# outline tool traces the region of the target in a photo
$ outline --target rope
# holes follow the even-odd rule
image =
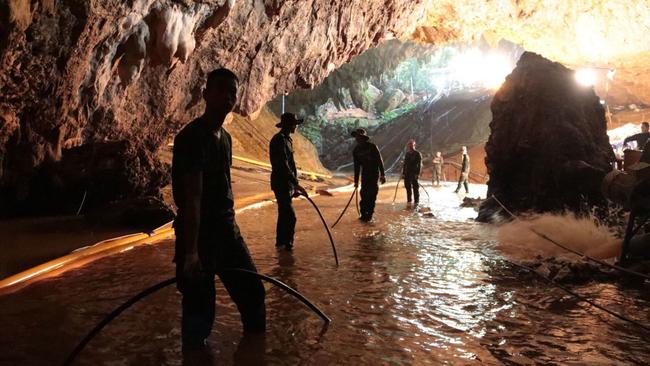
[[[562,244],[552,239],[546,235],[537,231],[531,227],[527,228],[533,232],[533,233],[557,246],[581,257],[592,261],[607,267],[618,270],[625,273],[643,278],[650,281],[650,276],[616,265],[612,264],[606,262],[592,257],[577,251]],[[490,198],[494,199],[504,210],[516,220],[523,221],[519,217],[509,210],[504,204],[500,202],[496,196],[492,195]]]
[[[357,191],[357,187],[355,187],[350,198],[339,216],[331,227],[332,228],[334,228],[341,219],[345,213],[349,206],[352,200],[356,195]]]

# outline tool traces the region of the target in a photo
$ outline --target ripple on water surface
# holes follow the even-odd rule
[[[450,187],[435,189],[427,187],[430,198],[421,205],[430,208],[434,216],[404,207],[404,203],[392,204],[392,190],[381,191],[376,221],[367,225],[357,222],[351,209],[334,231],[342,266],[336,269],[324,230],[306,201],[295,202],[299,217],[295,252],[276,252],[274,248],[275,206],[267,206],[241,214],[238,219],[260,272],[277,277],[309,297],[334,320],[325,333],[320,320],[293,298],[274,288],[267,288],[268,330],[265,340],[242,338],[238,314],[224,290],[219,286],[217,320],[210,341],[217,363],[288,364],[572,364],[649,364],[650,353],[644,341],[648,335],[608,316],[580,306],[574,299],[503,264],[493,250],[494,244],[489,228],[473,222],[473,208],[459,208],[460,197],[449,193]],[[159,245],[142,247],[98,261],[89,266],[34,285],[18,293],[0,298],[0,313],[5,331],[0,333],[3,349],[0,362],[8,364],[57,364],[80,337],[113,308],[138,291],[173,274],[171,241]],[[81,354],[78,364],[163,364],[182,364],[179,340],[180,296],[170,287],[135,305],[112,323]],[[648,295],[619,285],[594,283],[573,287],[576,291],[629,316],[650,323],[647,313]],[[343,194],[333,197],[320,197],[316,200],[330,222],[334,220],[348,197]]]

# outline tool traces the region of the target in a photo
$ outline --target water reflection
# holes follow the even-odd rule
[[[444,188],[428,188],[431,199],[423,204],[434,212],[435,218],[427,217],[417,209],[404,210],[404,203],[392,204],[392,190],[381,191],[376,220],[368,225],[359,224],[352,209],[334,230],[342,266],[335,267],[326,233],[306,201],[297,201],[298,230],[294,252],[274,250],[275,207],[268,206],[242,214],[238,219],[260,272],[274,276],[299,290],[334,320],[328,330],[322,334],[322,321],[294,298],[280,290],[267,286],[268,332],[262,339],[243,336],[237,311],[223,288],[218,285],[216,325],[209,342],[214,364],[294,364],[313,365],[336,364],[461,364],[465,365],[534,364],[650,364],[650,353],[644,340],[647,334],[581,305],[563,293],[501,263],[484,226],[472,221],[474,209],[457,207],[461,199]],[[161,245],[140,247],[29,287],[21,292],[0,298],[0,320],[9,332],[0,332],[0,364],[57,364],[89,328],[130,295],[173,274],[171,241]],[[113,364],[180,365],[189,360],[180,353],[180,298],[174,289],[166,289],[131,308],[94,339],[78,360],[80,365]],[[575,291],[648,324],[649,293],[609,283],[574,286]],[[333,197],[320,197],[316,200],[330,221],[336,218],[348,194]]]

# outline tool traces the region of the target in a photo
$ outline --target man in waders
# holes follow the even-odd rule
[[[371,220],[374,212],[376,197],[378,193],[378,180],[383,185],[386,181],[382,157],[379,150],[375,144],[370,142],[367,133],[364,129],[357,129],[351,133],[356,140],[357,144],[353,151],[354,171],[354,186],[358,188],[359,177],[361,173],[361,185],[360,196],[361,194],[360,209],[361,213],[360,220],[367,222]]]
[[[172,177],[173,196],[178,209],[174,224],[176,235],[175,258],[178,288],[182,295],[182,322],[181,327],[183,351],[203,350],[207,347],[206,339],[211,333],[215,315],[215,292],[214,275],[218,276],[239,310],[245,334],[265,332],[265,291],[261,281],[254,277],[221,270],[232,268],[238,268],[257,271],[235,220],[234,202],[231,187],[230,170],[232,153],[231,137],[222,126],[227,114],[231,112],[236,102],[238,79],[231,71],[223,68],[209,72],[203,95],[206,105],[203,115],[186,125],[175,137],[173,150]]]
[[[461,188],[461,185],[464,185],[465,191],[467,193],[469,193],[468,186],[468,182],[470,170],[470,161],[466,146],[462,146],[462,158],[461,173],[459,178],[458,185],[454,193],[458,193]]]
[[[440,182],[442,177],[442,171],[444,162],[444,158],[442,156],[440,151],[438,151],[435,156],[432,162],[433,166],[433,173],[432,184],[435,184],[436,186],[440,186]]]
[[[419,202],[419,186],[418,181],[421,170],[421,164],[422,158],[420,152],[416,150],[416,141],[412,139],[407,142],[407,151],[404,160],[402,173],[402,177],[407,195],[407,203],[411,203],[412,192],[413,194],[413,201],[416,206]]]
[[[304,121],[298,118],[292,113],[283,113],[280,122],[275,126],[281,129],[270,141],[270,160],[272,165],[271,182],[271,186],[276,198],[278,207],[278,216],[276,230],[276,248],[284,248],[288,250],[292,250],[295,230],[296,220],[295,212],[292,206],[292,198],[302,194],[307,194],[304,188],[299,185],[294,157],[293,142],[290,135],[296,131],[296,127]]]

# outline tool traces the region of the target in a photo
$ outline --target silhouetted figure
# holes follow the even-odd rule
[[[358,145],[353,149],[354,171],[354,185],[358,188],[359,177],[361,174],[360,207],[361,215],[359,219],[366,222],[371,220],[374,212],[376,198],[378,191],[378,180],[382,184],[386,182],[382,157],[379,150],[375,144],[370,142],[367,133],[364,129],[357,129],[351,133],[356,140]]]
[[[444,161],[440,151],[438,151],[435,156],[432,162],[433,164],[433,171],[432,184],[434,184],[438,186],[440,185],[440,181],[442,177],[442,172]]]
[[[637,143],[637,150],[644,150],[646,144],[650,138],[650,123],[646,122],[642,122],[641,127],[642,132],[628,137],[625,139],[623,144],[625,145],[629,142],[634,141]]]
[[[270,141],[270,160],[272,165],[271,182],[271,186],[276,198],[278,207],[278,217],[276,229],[276,247],[280,248],[284,247],[288,250],[292,250],[294,237],[296,221],[296,217],[295,212],[292,206],[292,198],[302,194],[307,194],[304,188],[299,185],[294,157],[293,142],[290,135],[295,132],[297,126],[304,121],[296,118],[294,114],[290,113],[283,113],[280,122],[275,126],[281,129]]]
[[[238,308],[245,332],[265,332],[265,291],[261,281],[255,277],[220,271],[229,268],[239,268],[257,271],[235,220],[234,202],[231,188],[230,169],[232,158],[231,137],[222,126],[225,118],[232,110],[236,102],[238,79],[229,69],[218,69],[209,73],[203,95],[206,105],[203,115],[186,125],[175,137],[172,168],[173,194],[178,210],[174,225],[176,233],[175,257],[178,288],[182,295],[182,342],[184,351],[203,350],[213,325],[215,313],[215,290],[214,277],[217,273]]]
[[[402,176],[407,195],[407,203],[411,203],[412,192],[413,194],[413,201],[416,206],[419,202],[419,186],[418,181],[421,170],[421,165],[422,158],[420,152],[416,150],[416,141],[412,139],[407,142],[407,151],[405,155],[402,173]]]
[[[462,146],[462,160],[461,173],[459,178],[458,185],[454,193],[458,193],[461,188],[461,185],[465,185],[464,186],[466,193],[469,193],[468,184],[469,175],[470,171],[470,161],[469,156],[467,152],[467,148],[464,146]]]

